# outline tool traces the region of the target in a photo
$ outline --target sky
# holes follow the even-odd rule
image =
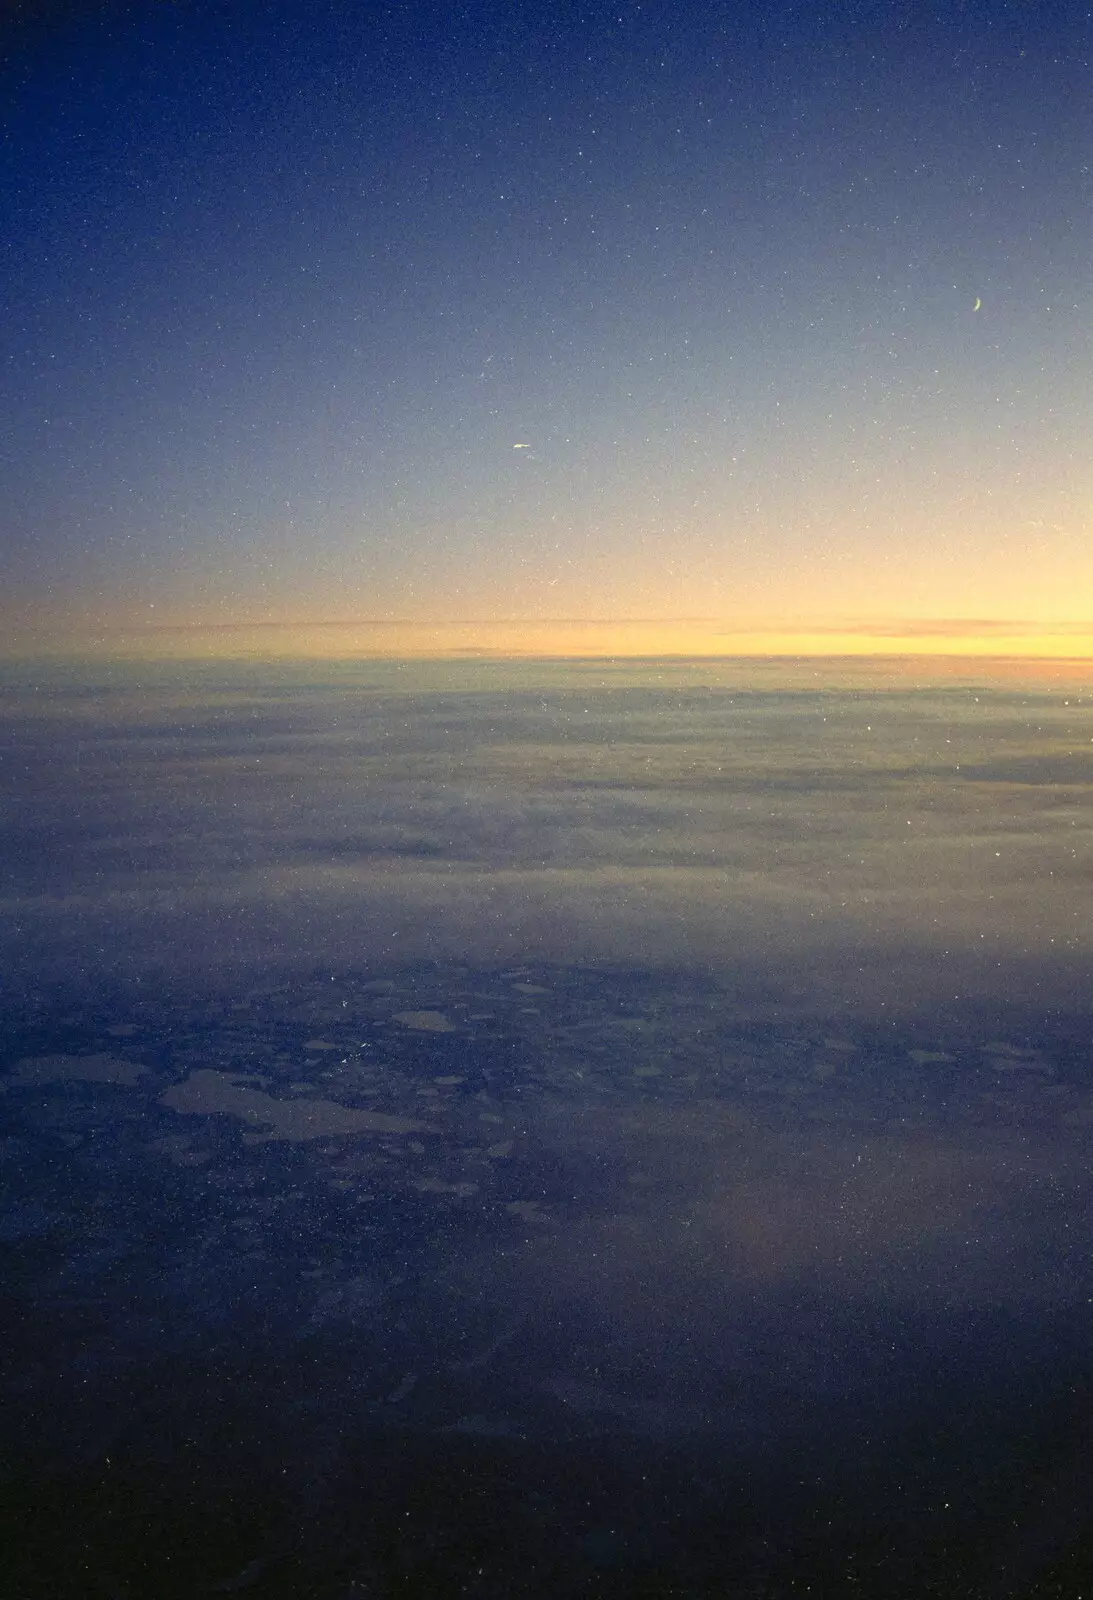
[[[368,3],[286,0],[63,5],[37,0],[0,23],[0,519],[0,653],[72,649],[169,654],[734,651],[961,650],[1093,656],[1093,15],[1089,3],[632,4]]]

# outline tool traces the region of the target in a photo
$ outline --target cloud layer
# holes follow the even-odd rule
[[[804,992],[853,1006],[1007,991],[1017,970],[1038,993],[1066,991],[1089,954],[1085,906],[1092,860],[1087,819],[1093,757],[1081,704],[1052,691],[744,690],[706,684],[571,681],[530,687],[514,672],[445,692],[429,674],[371,684],[116,687],[104,692],[8,693],[3,733],[8,792],[2,938],[6,962],[23,971],[70,966],[137,971],[182,959],[206,967],[365,965],[430,956],[490,963],[532,953],[539,959],[696,966],[789,1003]]]

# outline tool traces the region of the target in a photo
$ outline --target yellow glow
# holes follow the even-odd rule
[[[235,624],[28,631],[8,634],[4,656],[75,655],[148,659],[429,658],[469,656],[544,657],[854,657],[1008,658],[1093,664],[1093,623],[1031,623],[951,620],[858,622],[741,624],[716,619],[665,620],[542,620],[246,622]]]

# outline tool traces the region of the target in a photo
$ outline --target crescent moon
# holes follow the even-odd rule
[[[982,303],[981,298],[977,296],[974,305],[973,310],[977,312],[981,307]]]

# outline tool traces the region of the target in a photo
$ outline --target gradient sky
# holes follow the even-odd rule
[[[3,435],[0,445],[0,625],[10,645],[178,636],[203,624],[210,639],[320,638],[316,623],[351,622],[352,647],[449,639],[537,649],[551,638],[655,640],[853,636],[1055,640],[1061,653],[1093,654],[1093,19],[1088,3],[632,4],[372,3],[175,3],[33,7],[3,25],[0,263]]]

